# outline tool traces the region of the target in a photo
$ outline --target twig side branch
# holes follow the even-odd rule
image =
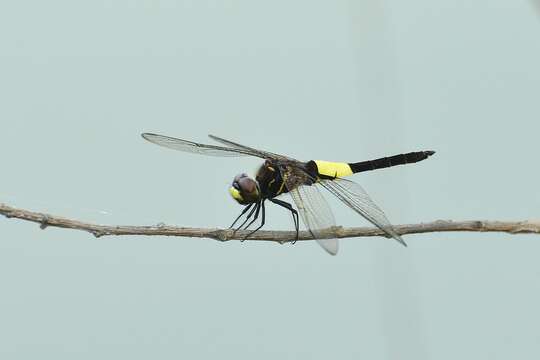
[[[250,231],[239,231],[235,233],[229,229],[180,227],[166,225],[142,226],[111,226],[88,223],[56,216],[44,213],[35,212],[16,208],[0,203],[0,213],[8,218],[14,218],[39,224],[40,228],[54,227],[86,231],[97,237],[116,235],[114,236],[128,235],[192,237],[213,239],[221,241],[236,240],[242,240]],[[435,232],[501,232],[513,234],[540,234],[540,221],[488,221],[482,220],[462,221],[438,220],[433,222],[416,224],[409,224],[393,226],[399,235]],[[349,228],[335,227],[327,230],[326,237],[331,238],[339,238],[385,236],[383,232],[376,228],[360,227]],[[261,230],[247,238],[247,240],[266,241],[272,241],[282,243],[290,242],[295,240],[295,231],[265,231]],[[302,231],[298,240],[314,240],[307,231]]]

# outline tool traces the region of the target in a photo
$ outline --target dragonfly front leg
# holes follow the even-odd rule
[[[258,212],[258,210],[259,204],[255,204],[255,206],[251,208],[251,210],[246,217],[246,218],[243,223],[236,228],[233,233],[234,234],[239,230],[241,230],[243,226],[247,223],[253,214],[254,212]]]
[[[265,206],[264,201],[263,199],[261,203],[262,211],[262,217],[260,226],[258,227],[254,230],[244,237],[244,240],[248,237],[255,233],[256,232],[264,226],[265,222]]]
[[[233,227],[240,218],[255,204],[253,203],[250,204],[246,206],[245,207],[240,214],[230,226],[229,229],[233,228]],[[248,217],[249,219],[249,216]]]
[[[255,209],[255,213],[253,219],[242,229],[245,230],[246,230],[258,219],[261,208],[262,201],[259,201],[256,205]],[[244,223],[245,225],[245,222]]]

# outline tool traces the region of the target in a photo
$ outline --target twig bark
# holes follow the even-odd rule
[[[159,224],[151,226],[113,226],[93,224],[37,212],[16,208],[0,203],[0,213],[8,218],[15,218],[39,224],[40,228],[55,227],[86,231],[97,237],[114,235],[118,236],[123,235],[167,236],[188,237],[209,238],[221,241],[236,240],[242,240],[250,231],[239,231],[235,233],[231,229],[179,227]],[[488,221],[482,220],[462,221],[439,220],[427,223],[399,225],[393,226],[399,235],[434,232],[501,232],[513,234],[540,234],[540,221]],[[328,230],[326,234],[327,238],[339,238],[385,236],[383,232],[376,228],[360,227],[349,228],[335,227]],[[295,231],[259,231],[247,238],[247,240],[268,241],[283,243],[295,241]],[[302,231],[298,240],[314,240],[308,232]]]

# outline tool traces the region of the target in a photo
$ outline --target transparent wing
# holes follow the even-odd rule
[[[321,246],[329,253],[333,255],[337,254],[339,245],[337,239],[324,239],[325,235],[324,230],[335,225],[335,220],[329,205],[321,193],[315,180],[305,171],[293,164],[289,164],[280,166],[280,170],[288,190],[293,199],[304,224]]]
[[[327,202],[319,191],[318,186],[314,185],[304,185],[294,188],[290,193],[296,205],[298,211],[304,223],[313,236],[317,241],[326,251],[332,255],[336,255],[338,251],[339,247],[338,239],[316,239],[325,237],[323,230],[335,226],[335,220],[332,212]]]
[[[271,159],[286,160],[295,160],[295,159],[282,155],[270,152],[257,149],[243,145],[239,144],[235,142],[218,137],[214,135],[207,135],[212,139],[225,145],[232,148],[248,152],[254,154],[259,154],[256,156],[263,158]]]
[[[168,148],[185,152],[205,155],[214,156],[227,157],[250,156],[260,157],[265,158],[256,152],[245,149],[235,148],[230,148],[212,145],[203,144],[166,136],[149,133],[143,133],[142,137],[148,141],[161,146]]]
[[[398,233],[394,229],[382,210],[375,204],[364,189],[357,183],[341,178],[337,178],[332,180],[321,180],[320,184],[352,209],[358,213],[374,225],[406,247],[406,244]]]

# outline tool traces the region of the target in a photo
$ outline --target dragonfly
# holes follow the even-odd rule
[[[313,238],[331,255],[337,255],[339,247],[338,239],[328,237],[328,230],[336,225],[335,217],[328,203],[322,194],[320,189],[325,189],[343,203],[382,231],[387,236],[406,246],[405,242],[390,223],[385,214],[375,203],[364,189],[357,183],[345,178],[351,175],[362,172],[419,162],[433,155],[434,151],[417,151],[353,163],[312,160],[305,162],[297,160],[291,157],[257,149],[212,135],[208,136],[221,145],[205,144],[152,133],[142,133],[142,137],[147,141],[166,148],[207,156],[232,157],[251,156],[264,160],[254,178],[244,173],[235,176],[229,189],[229,193],[235,201],[245,207],[229,228],[233,228],[244,216],[243,222],[233,231],[247,230],[260,218],[260,224],[243,238],[246,239],[266,225],[265,202],[268,201],[289,211],[292,216],[296,232],[296,241],[299,236],[299,217]],[[296,207],[279,197],[286,193],[290,194]]]

